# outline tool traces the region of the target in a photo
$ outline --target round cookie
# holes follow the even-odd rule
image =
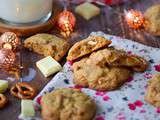
[[[160,4],[155,4],[157,5],[154,5],[146,10],[145,14],[144,14],[146,21],[147,19],[146,26],[145,27],[147,31],[156,36],[160,36]]]
[[[102,64],[117,67],[127,67],[133,70],[134,71],[139,72],[143,72],[147,69],[148,65],[148,63],[144,58],[140,57],[141,56],[127,54],[126,52],[122,50],[118,50],[114,48],[113,48],[109,47],[111,48],[106,48],[98,51],[91,54],[89,58],[95,63],[93,64],[97,64],[102,65]]]
[[[131,71],[126,68],[120,67],[104,67],[106,68],[96,67],[92,66],[91,70],[92,69],[95,69],[93,73],[91,75],[90,73],[92,72],[87,72],[86,78],[88,79],[89,88],[101,91],[106,91],[106,90],[108,91],[117,89],[123,85],[128,79],[131,75]]]
[[[81,86],[85,87],[89,87],[89,88],[101,91],[105,91],[114,90],[118,88],[127,81],[127,80],[131,75],[131,71],[129,69],[122,67],[102,67],[94,65],[85,65],[85,66],[81,68],[78,70],[73,67],[74,69],[74,83]]]
[[[160,74],[155,74],[157,75],[154,75],[152,79],[148,82],[148,86],[145,97],[145,101],[146,101],[156,107],[160,107]]]
[[[69,49],[70,46],[68,42],[63,39],[58,37],[54,35],[43,33],[39,34],[37,34],[32,36],[28,38],[24,41],[24,47],[36,53],[46,56],[52,56],[55,60],[60,61],[65,54],[66,54]]]
[[[89,37],[85,39],[78,42],[72,46],[68,53],[67,60],[69,61],[73,61],[85,56],[91,53],[92,53],[92,52],[107,46],[111,44],[111,41],[106,39],[103,37],[93,36],[89,36]]]
[[[42,97],[41,103],[42,107],[42,116],[44,120],[91,120],[94,118],[96,111],[96,105],[94,101],[88,96],[77,89],[65,88],[61,88],[63,89],[58,89],[50,93],[48,93]]]
[[[126,82],[128,78],[132,75],[130,69],[124,67],[120,67],[106,66],[108,65],[104,64],[104,60],[98,59],[101,61],[97,62],[96,63],[93,59],[87,58],[85,58],[79,61],[74,63],[72,67],[73,68],[74,76],[74,83],[81,86],[85,87],[89,87],[89,88],[101,91],[105,91],[114,90],[118,88],[124,83]]]

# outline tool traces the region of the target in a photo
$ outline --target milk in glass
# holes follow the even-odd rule
[[[29,23],[39,21],[46,18],[46,19],[50,17],[52,12],[52,0],[0,0],[0,18],[6,21],[13,23]]]

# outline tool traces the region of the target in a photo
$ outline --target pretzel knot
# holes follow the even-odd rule
[[[10,91],[12,95],[20,99],[31,99],[35,97],[36,93],[35,87],[34,89],[32,86],[25,82],[20,82],[11,87]]]
[[[3,94],[0,94],[0,108],[6,107],[4,106],[7,104],[8,100]]]

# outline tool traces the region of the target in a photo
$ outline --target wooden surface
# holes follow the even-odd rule
[[[9,31],[16,33],[17,35],[21,37],[22,36],[27,36],[25,37],[32,35],[33,35],[39,32],[46,32],[52,29],[52,27],[54,24],[54,19],[55,18],[51,17],[48,22],[36,25],[28,26],[17,26],[19,27],[12,25],[8,25],[5,23],[0,21],[0,33],[3,33]]]
[[[155,37],[151,35],[144,31],[135,31],[129,28],[128,27],[123,19],[122,15],[124,10],[124,9],[128,9],[132,8],[135,9],[140,10],[143,12],[150,6],[154,4],[160,3],[160,0],[137,0],[137,2],[124,4],[119,6],[107,7],[108,6],[104,7],[101,6],[101,15],[98,16],[89,21],[84,20],[84,19],[77,15],[76,14],[77,22],[76,27],[74,32],[71,38],[67,40],[72,44],[86,37],[93,31],[102,31],[108,34],[111,34],[119,36],[126,38],[151,46],[158,47],[160,48],[160,37]],[[22,70],[22,77],[29,73],[28,72],[28,68],[32,68],[36,70],[36,74],[35,78],[31,81],[31,84],[36,87],[40,91],[48,82],[53,76],[47,79],[43,77],[43,76],[35,66],[35,62],[41,58],[43,57],[33,53],[32,53],[24,49],[21,51],[21,55],[19,61],[24,66],[24,70]],[[9,99],[9,103],[7,107],[5,109],[1,110],[0,111],[0,120],[15,120],[19,119],[17,118],[20,112],[20,100],[17,99],[11,96],[10,96],[9,92],[4,93],[6,94]],[[63,8],[63,4],[59,2],[57,1],[59,0],[53,0],[55,1],[54,6],[60,10]],[[50,32],[59,36],[59,32],[53,26],[53,30]],[[7,75],[1,72],[0,77],[2,79],[6,79]],[[75,5],[71,4],[67,8],[73,11],[75,7]],[[65,61],[65,57],[61,62],[63,64]]]

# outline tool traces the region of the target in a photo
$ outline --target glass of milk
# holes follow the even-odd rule
[[[52,14],[52,5],[53,0],[0,0],[0,19],[6,22],[13,24],[31,24],[29,23],[35,24],[47,21],[50,17]]]

